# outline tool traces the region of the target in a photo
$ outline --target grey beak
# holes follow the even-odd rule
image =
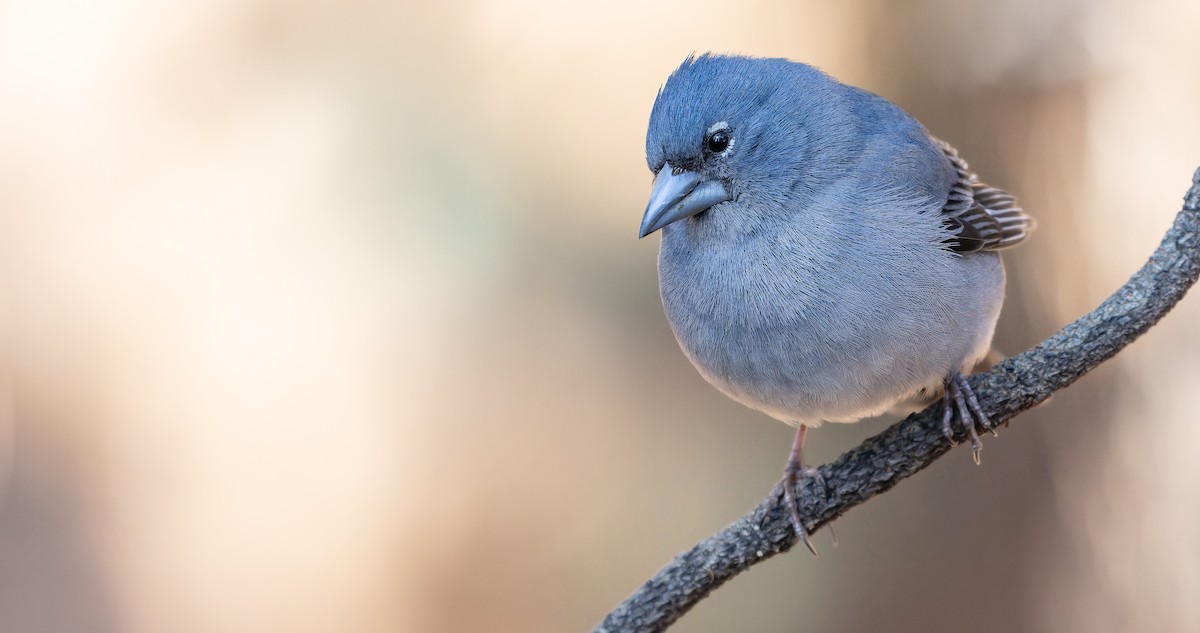
[[[676,221],[693,216],[721,202],[731,200],[726,188],[721,182],[714,180],[704,180],[694,171],[683,171],[676,173],[669,163],[664,163],[655,179],[649,202],[640,228],[639,237],[644,237]]]

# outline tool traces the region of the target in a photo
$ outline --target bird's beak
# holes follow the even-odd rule
[[[705,180],[695,171],[680,171],[676,173],[669,163],[665,163],[655,178],[649,202],[640,227],[639,237],[644,237],[676,221],[693,216],[721,202],[730,200],[730,196],[724,184],[716,180]]]

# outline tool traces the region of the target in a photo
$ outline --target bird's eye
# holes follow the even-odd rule
[[[729,146],[732,139],[728,131],[724,129],[720,129],[710,134],[706,140],[705,145],[708,150],[713,153],[720,153],[725,151]]]

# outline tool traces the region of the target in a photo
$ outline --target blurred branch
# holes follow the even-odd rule
[[[1038,404],[1109,359],[1159,321],[1182,298],[1200,274],[1200,169],[1196,170],[1183,207],[1161,243],[1145,265],[1099,307],[1069,325],[1033,349],[997,365],[991,372],[969,378],[985,413],[997,425]],[[720,585],[759,562],[790,549],[797,542],[785,512],[768,496],[753,511],[673,560],[607,616],[594,632],[661,632]],[[810,533],[926,467],[952,448],[942,433],[940,402],[890,427],[820,469],[827,483],[827,491],[818,490],[812,477],[803,479],[798,490],[800,512]]]

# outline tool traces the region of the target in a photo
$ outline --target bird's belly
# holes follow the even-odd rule
[[[948,373],[954,362],[926,356],[880,337],[866,346],[866,341],[841,345],[822,342],[818,334],[795,327],[785,330],[763,330],[724,325],[683,332],[677,330],[677,338],[688,357],[707,380],[731,398],[786,422],[816,426],[823,422],[850,422],[881,413],[919,389],[937,383]]]
[[[921,390],[938,386],[947,375],[973,363],[988,351],[1000,300],[981,301],[976,297],[960,297],[956,306],[931,319],[929,305],[901,299],[869,310],[862,302],[834,301],[823,310],[818,306],[795,310],[789,301],[752,304],[745,299],[697,300],[697,294],[669,286],[662,293],[667,314],[681,348],[706,379],[731,398],[786,422],[814,426],[824,422],[851,422],[882,413]]]

